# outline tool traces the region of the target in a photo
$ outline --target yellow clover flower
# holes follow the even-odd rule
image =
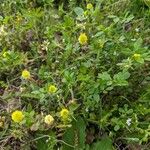
[[[22,111],[17,110],[13,112],[11,116],[13,121],[17,123],[19,123],[23,120],[24,116]]]
[[[64,108],[64,110],[63,108],[60,112],[60,116],[62,119],[63,120],[68,120],[70,114],[69,110]]]
[[[133,57],[135,60],[139,60],[141,58],[141,54],[134,54]]]
[[[85,45],[86,44],[88,39],[85,33],[81,33],[78,39],[78,40],[81,45]]]
[[[30,79],[30,75],[31,76],[29,71],[25,69],[25,70],[22,71],[22,78],[25,79]]]
[[[57,87],[53,85],[50,85],[48,88],[49,93],[55,93],[57,91]]]
[[[50,115],[46,115],[44,119],[44,122],[49,125],[52,125],[54,121],[54,118]]]
[[[87,9],[92,9],[93,7],[94,6],[90,3],[87,4]]]

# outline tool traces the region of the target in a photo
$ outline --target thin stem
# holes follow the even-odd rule
[[[35,139],[30,141],[31,142],[36,141],[40,139],[45,138],[45,137],[50,138],[50,136],[48,135],[43,135],[43,136],[36,138]],[[75,148],[75,147],[69,144],[62,140],[57,140],[55,141],[60,142],[70,147]]]
[[[74,148],[76,147],[69,144],[62,140],[57,140],[57,142],[60,142],[70,147]]]
[[[36,138],[30,141],[31,142],[36,141],[43,138],[47,137],[50,138],[50,136],[48,135],[43,135],[43,136]]]

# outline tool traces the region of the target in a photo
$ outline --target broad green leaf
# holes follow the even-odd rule
[[[68,144],[72,146],[65,145],[64,143],[63,148],[63,150],[71,150],[75,149],[74,150],[78,149],[79,150],[83,150],[85,147],[85,135],[86,137],[85,132],[86,126],[84,120],[80,117],[78,117],[77,120],[72,123],[72,127],[67,129],[63,137],[63,140]]]
[[[142,38],[141,38],[137,39],[137,40],[134,44],[134,50],[136,51],[140,49],[142,45],[143,41]]]
[[[124,72],[120,72],[117,74],[115,74],[113,78],[114,78],[114,84],[117,86],[124,86],[128,85],[128,82],[125,80],[128,79],[130,77],[130,73],[126,71],[122,71]]]
[[[77,16],[82,16],[84,14],[84,10],[82,8],[78,7],[77,6],[74,10],[74,12],[75,12]]]
[[[91,150],[113,150],[112,142],[110,138],[106,138],[102,139],[102,140],[97,142],[94,144],[93,145],[91,148]]]
[[[118,126],[117,124],[114,128],[115,131],[118,131],[120,128],[119,124]]]
[[[47,150],[48,148],[47,144],[44,143],[46,143],[46,139],[48,138],[45,138],[38,140],[36,145],[37,149],[38,150]]]
[[[104,72],[98,75],[100,79],[108,81],[112,79],[111,78],[110,75],[106,72]]]

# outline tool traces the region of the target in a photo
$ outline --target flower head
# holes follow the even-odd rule
[[[93,7],[94,6],[90,3],[87,4],[87,9],[92,9]]]
[[[141,58],[141,54],[134,54],[133,57],[135,60],[139,60]]]
[[[19,123],[23,120],[24,116],[22,111],[17,110],[13,112],[11,116],[13,121]]]
[[[81,33],[78,39],[78,40],[81,45],[85,45],[86,44],[88,39],[85,33]]]
[[[46,115],[44,119],[44,122],[49,125],[52,125],[54,121],[54,118],[50,115]]]
[[[131,124],[132,119],[130,118],[128,118],[126,122],[126,123],[129,127]]]
[[[55,93],[57,91],[57,87],[53,85],[50,85],[48,88],[49,93]]]
[[[63,121],[64,120],[68,120],[70,114],[69,110],[64,108],[64,110],[63,108],[60,112],[60,115]]]
[[[45,40],[41,45],[42,50],[46,50],[47,52],[48,48],[48,47],[50,43],[48,40]]]
[[[25,79],[30,79],[30,75],[31,76],[29,71],[27,71],[26,69],[22,71],[22,78]]]

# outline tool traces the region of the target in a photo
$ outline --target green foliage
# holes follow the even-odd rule
[[[84,1],[78,0],[72,0],[68,1],[62,0],[1,0],[0,5],[0,146],[4,149],[41,149],[50,150],[61,149],[68,150],[72,149],[79,150],[100,150],[123,149],[137,147],[144,149],[149,149],[150,133],[150,111],[149,107],[150,91],[150,31],[149,27],[150,13],[150,9],[149,0],[88,0]],[[21,118],[18,114],[14,117],[20,122],[15,122],[11,115],[17,110],[22,113]]]
[[[71,146],[69,146],[65,144],[63,145],[63,149],[66,150],[77,149],[81,150],[85,148],[85,140],[86,132],[85,134],[86,125],[84,121],[81,117],[78,117],[77,120],[76,120],[72,123],[72,127],[66,130],[64,135],[63,137],[63,141],[64,139],[65,143],[69,144]]]
[[[144,0],[144,2],[150,9],[150,1],[148,0]]]
[[[47,139],[46,135],[44,138],[44,136],[42,137],[41,135],[41,138],[37,139],[37,143],[36,146],[37,150],[42,150],[40,149],[45,150],[54,150],[54,148],[57,143],[56,136],[55,137],[54,133],[51,133],[49,137]]]
[[[4,72],[3,73],[6,71],[11,70],[9,69],[14,69],[23,64],[24,64],[24,62],[26,58],[26,56],[24,54],[12,51],[5,51],[1,53],[1,57],[2,59],[0,61],[0,68],[1,68],[0,72]]]
[[[112,146],[112,142],[111,139],[107,138],[106,138],[102,139],[102,140],[95,143],[93,145],[91,148],[91,150],[105,150],[103,149],[108,150],[113,150]]]

